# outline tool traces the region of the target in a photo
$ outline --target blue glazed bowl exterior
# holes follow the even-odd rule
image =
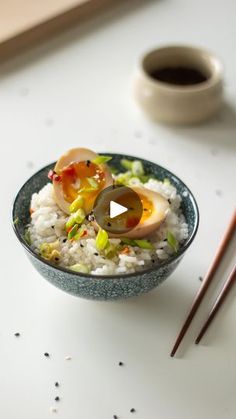
[[[194,238],[198,228],[199,216],[197,205],[193,195],[183,182],[166,169],[154,163],[138,158],[142,161],[146,174],[151,174],[161,180],[168,177],[177,189],[182,198],[182,202],[181,207],[189,227],[189,236],[186,241],[176,254],[172,256],[166,261],[162,262],[142,271],[130,274],[107,276],[92,276],[88,274],[74,273],[71,271],[51,264],[32,251],[24,237],[25,229],[30,220],[29,208],[32,194],[39,191],[48,181],[47,175],[49,170],[54,167],[55,163],[49,165],[34,174],[22,187],[18,193],[14,201],[12,215],[13,227],[17,237],[23,246],[31,262],[38,272],[47,280],[54,285],[66,292],[73,295],[89,299],[98,300],[116,300],[135,296],[149,291],[153,289],[163,282],[175,269]],[[133,161],[136,157],[118,154],[103,153],[112,157],[112,166],[116,168],[120,171],[124,170],[120,164],[121,158],[126,158]],[[17,223],[13,222],[18,219]]]

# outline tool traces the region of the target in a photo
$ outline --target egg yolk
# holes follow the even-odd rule
[[[119,198],[115,201],[123,205],[125,201],[125,206],[130,209],[132,209],[129,216],[127,215],[126,223],[126,227],[129,228],[135,227],[138,223],[143,223],[151,216],[154,209],[152,201],[147,198],[147,197],[143,195],[139,195],[140,200],[142,204],[143,209],[141,219],[138,215],[137,210],[137,208],[134,201],[133,200],[133,195],[128,193],[126,195],[122,194],[121,201]],[[117,218],[117,223],[119,223],[119,217],[115,217]]]
[[[99,166],[89,161],[74,162],[69,165],[61,170],[59,174],[61,177],[61,182],[64,198],[68,202],[73,202],[77,197],[79,192],[86,200],[94,201],[97,195],[104,186],[105,182],[105,175]],[[95,186],[90,183],[91,179]]]
[[[143,207],[143,211],[142,216],[140,222],[141,223],[143,223],[152,215],[153,211],[154,210],[152,201],[147,198],[147,197],[143,195],[139,195]]]

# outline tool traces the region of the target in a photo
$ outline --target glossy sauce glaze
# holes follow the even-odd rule
[[[99,192],[104,186],[105,182],[105,175],[99,166],[95,164],[88,160],[89,161],[74,162],[69,165],[61,170],[59,174],[61,178],[61,183],[64,196],[64,199],[69,202],[73,202],[77,197],[79,192],[85,199],[94,200]],[[92,178],[97,185],[96,188],[92,186],[90,182]]]

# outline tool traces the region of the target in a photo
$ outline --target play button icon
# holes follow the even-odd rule
[[[142,217],[143,209],[141,200],[138,194],[131,188],[124,186],[117,186],[113,185],[102,190],[97,197],[94,205],[93,212],[98,225],[105,230],[113,234],[125,234],[137,225]]]
[[[110,209],[109,214],[111,219],[112,219],[128,211],[128,207],[127,209],[125,206],[121,205],[118,203],[114,201],[111,201],[110,204]]]

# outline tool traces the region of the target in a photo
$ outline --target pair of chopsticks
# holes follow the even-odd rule
[[[220,244],[214,259],[211,265],[208,270],[201,286],[194,299],[188,315],[178,335],[173,348],[170,355],[172,357],[174,356],[194,317],[209,287],[220,264],[232,237],[236,230],[236,210],[235,210],[231,219],[228,227],[226,231]],[[211,310],[208,317],[195,341],[196,344],[198,344],[207,330],[212,321],[225,299],[232,287],[236,279],[236,265],[235,265],[224,285]]]

